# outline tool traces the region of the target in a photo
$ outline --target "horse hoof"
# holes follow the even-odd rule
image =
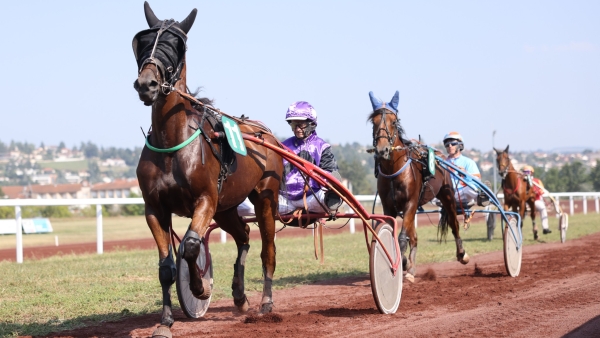
[[[274,303],[263,303],[261,306],[260,314],[265,314],[270,313],[272,312],[273,304]]]
[[[204,291],[204,293],[198,297],[197,298],[201,300],[206,300],[210,298],[212,294],[212,290],[211,287],[210,282],[208,279],[202,278],[202,284]]]
[[[172,338],[172,334],[169,328],[169,327],[163,325],[159,325],[152,334],[152,337],[161,338]]]
[[[242,299],[238,300],[234,299],[234,303],[240,313],[246,313],[249,309],[249,302],[246,296],[244,295]]]
[[[463,258],[458,260],[464,265],[468,264],[470,260],[470,259],[469,255],[465,252],[463,257],[461,257]]]
[[[412,274],[408,273],[406,273],[404,277],[407,280],[412,283],[414,283],[414,276]]]

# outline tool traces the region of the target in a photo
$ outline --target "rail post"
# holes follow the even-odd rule
[[[574,200],[573,196],[570,196],[569,199],[570,215],[572,216],[574,213]]]
[[[97,229],[97,253],[102,255],[103,251],[103,226],[102,221],[103,223],[102,212],[102,205],[97,203],[96,207]]]
[[[227,237],[227,233],[222,229],[220,229],[220,239],[221,243],[226,243]]]
[[[351,234],[354,234],[355,232],[355,220],[354,218],[350,218],[349,223],[349,229]],[[348,182],[348,189],[352,194],[352,183],[350,182]]]
[[[15,228],[16,234],[16,262],[19,263],[23,263],[23,253],[22,230],[22,222],[21,207],[19,206],[15,206],[16,230]]]
[[[583,214],[586,215],[587,213],[587,198],[584,194],[584,196],[582,196],[583,208]]]
[[[600,208],[599,197],[597,194],[595,197],[595,205],[596,213],[600,213]]]

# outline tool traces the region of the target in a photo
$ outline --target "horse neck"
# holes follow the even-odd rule
[[[518,185],[518,180],[520,179],[519,175],[514,168],[512,164],[509,159],[509,162],[508,171],[505,180],[505,186],[512,188],[516,188]]]
[[[390,151],[390,160],[380,159],[380,165],[382,169],[387,173],[385,174],[391,174],[397,172],[408,160],[408,150],[400,151]],[[402,142],[399,134],[392,147],[406,147]]]
[[[180,78],[180,80],[174,84],[176,91],[172,91],[168,96],[160,95],[156,102],[152,106],[152,142],[154,146],[165,148],[173,147],[185,141],[195,131],[189,125],[187,111],[191,109],[190,102],[177,93],[180,91],[186,93],[186,68],[184,63]]]

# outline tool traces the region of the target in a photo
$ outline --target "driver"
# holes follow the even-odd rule
[[[542,181],[538,178],[533,178],[534,172],[534,168],[529,165],[525,165],[522,169],[522,173],[525,177],[529,185],[533,188],[535,195],[535,207],[537,212],[539,212],[542,222],[543,234],[548,234],[552,232],[549,228],[548,219],[548,215],[545,203],[543,199],[543,196],[546,190],[543,185]],[[533,237],[537,237],[537,229],[537,228],[534,223],[534,232],[536,235]]]
[[[476,163],[471,159],[461,154],[464,147],[463,139],[460,133],[452,131],[445,135],[443,141],[445,147],[448,155],[447,156],[446,161],[456,166],[461,170],[466,172],[476,179],[481,181],[481,175]],[[476,198],[478,206],[485,206],[489,205],[489,196],[482,191],[479,193],[452,175],[453,185],[455,189],[455,200],[465,207],[473,203]],[[485,184],[489,186],[489,181]]]
[[[304,101],[298,101],[289,106],[285,118],[295,135],[282,143],[303,159],[314,164],[337,177],[339,177],[337,162],[331,150],[331,146],[317,135],[316,131],[317,121],[317,113],[312,105]],[[284,174],[286,189],[279,192],[279,213],[284,214],[290,213],[299,208],[304,208],[303,198],[305,190],[305,181],[298,169],[292,166],[284,158]],[[306,201],[309,212],[327,212],[330,210],[323,210],[321,204],[325,205],[325,192],[314,180],[310,179],[306,193]]]
[[[316,165],[325,171],[331,173],[339,179],[338,166],[329,144],[318,136],[316,132],[317,120],[317,113],[312,105],[304,101],[298,101],[289,106],[285,118],[295,135],[282,142],[291,151],[303,159]],[[279,214],[289,214],[300,208],[304,208],[304,195],[306,189],[306,202],[309,212],[317,213],[333,211],[342,203],[325,203],[325,191],[313,180],[309,178],[308,187],[305,188],[306,183],[300,171],[284,159],[284,172],[285,188],[279,192]],[[246,216],[255,215],[253,206],[247,198],[238,208],[239,216]],[[332,207],[332,210],[324,210],[321,204]],[[338,196],[331,193],[329,197],[333,201]]]

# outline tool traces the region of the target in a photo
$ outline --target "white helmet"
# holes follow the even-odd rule
[[[459,142],[459,148],[461,151],[464,150],[464,145],[462,136],[460,133],[453,131],[450,132],[444,136],[443,141],[444,145],[445,144],[447,140],[455,139],[456,140]]]

